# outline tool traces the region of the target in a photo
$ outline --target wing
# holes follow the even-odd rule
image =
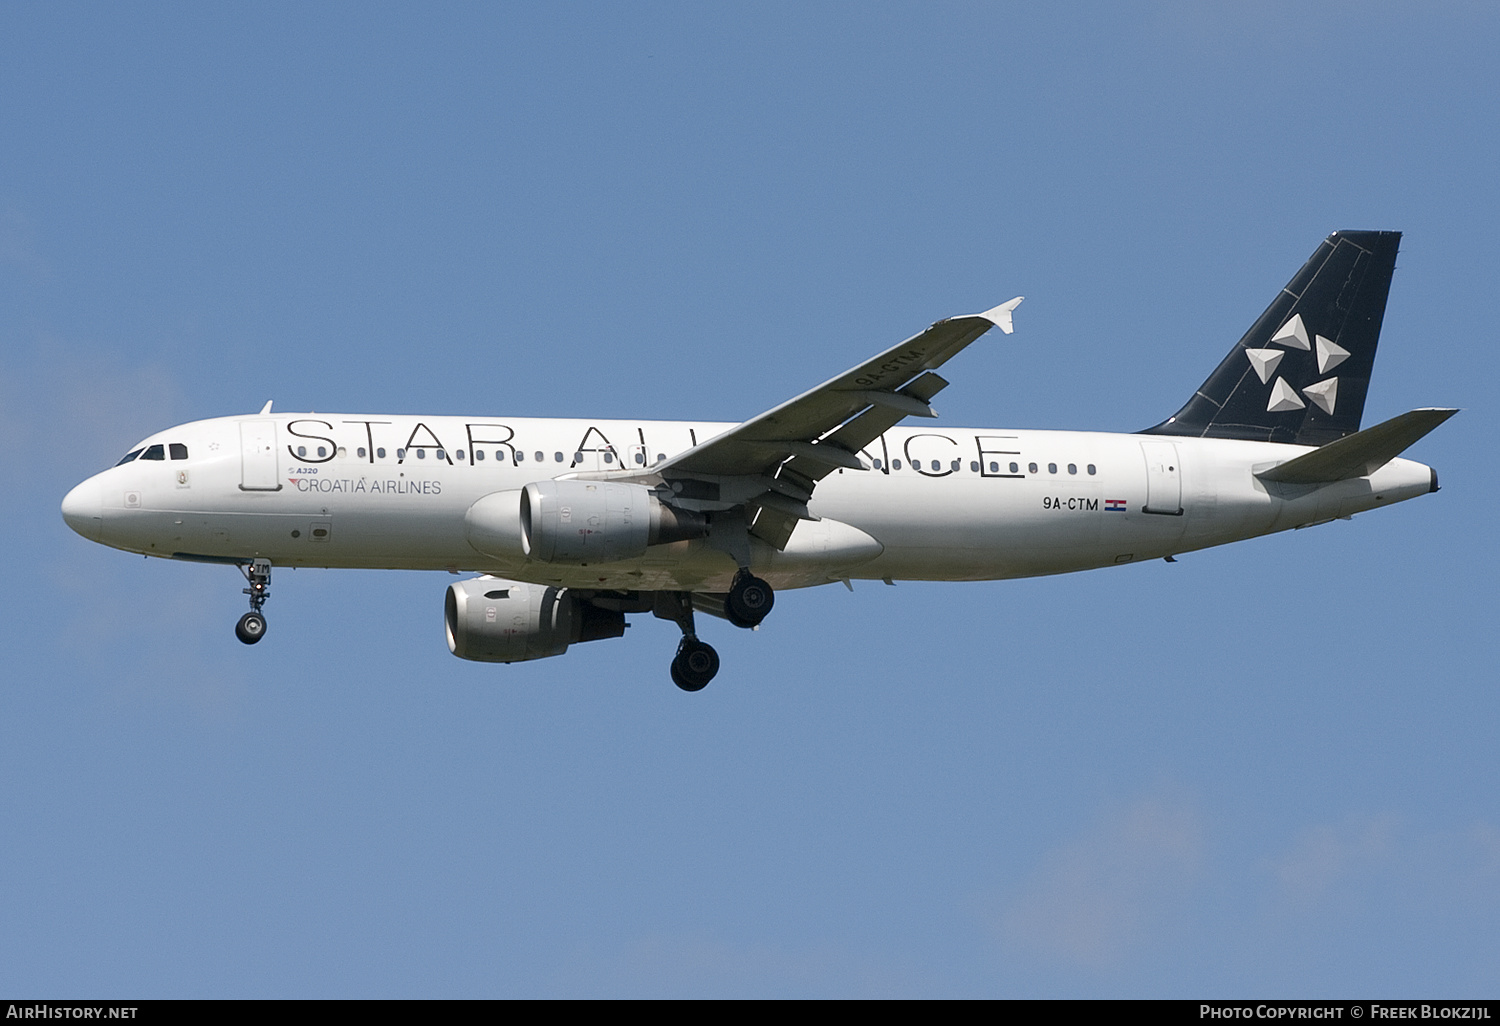
[[[992,327],[1012,333],[1012,311],[1023,301],[1021,296],[983,313],[945,319],[860,365],[756,417],[632,477],[671,485],[673,504],[704,511],[729,511],[742,506],[750,532],[779,548],[784,548],[798,519],[814,519],[806,505],[817,482],[837,469],[869,470],[856,453],[906,416],[936,417],[928,401],[949,383],[934,371]]]

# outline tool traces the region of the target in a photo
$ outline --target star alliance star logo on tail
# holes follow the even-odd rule
[[[1321,335],[1314,334],[1314,341],[1309,341],[1308,332],[1300,314],[1295,314],[1272,336],[1271,343],[1294,349],[1316,353],[1318,373],[1323,375],[1346,360],[1351,354],[1347,350]],[[1283,378],[1278,377],[1273,384],[1267,406],[1267,412],[1284,412],[1306,408],[1306,403],[1294,387]],[[1244,351],[1261,383],[1268,383],[1286,354],[1284,350],[1247,348]],[[1337,401],[1338,377],[1332,377],[1302,388],[1300,392],[1327,414],[1333,415]]]

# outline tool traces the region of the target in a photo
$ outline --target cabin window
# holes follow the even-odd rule
[[[457,459],[460,461],[465,461],[465,450],[458,450],[455,454]]]
[[[879,459],[875,459],[873,462],[873,469],[878,471],[883,469],[883,462]]]
[[[524,462],[525,457],[523,451],[517,450],[515,453],[515,462],[519,464],[519,463]]]
[[[403,448],[397,448],[395,451],[396,460],[403,461],[406,455],[406,450]]]
[[[1051,474],[1056,474],[1058,469],[1057,464],[1053,463],[1048,463],[1048,472]]]
[[[383,446],[376,449],[376,454],[377,458],[382,459],[386,459],[386,451]]]
[[[902,469],[902,461],[898,459],[894,459],[891,463],[892,469],[897,470]]]
[[[1034,474],[1038,473],[1038,465],[1034,462],[1028,464],[1028,469],[1029,473]]]
[[[179,443],[169,443],[169,452],[171,460],[184,460],[188,459],[188,451],[186,445]]]
[[[307,452],[306,447],[304,446],[297,446],[297,455],[300,457],[305,457]],[[145,458],[150,458],[149,455]]]
[[[931,470],[935,472],[940,471],[941,467],[940,461],[935,460],[930,461]]]
[[[416,455],[418,459],[425,459],[425,448],[419,447],[417,451]]]
[[[666,459],[665,454],[658,453],[656,458],[658,463],[662,462]]]
[[[476,462],[483,461],[485,457],[483,450],[475,450],[473,454],[474,460]]]
[[[614,454],[607,450],[603,455],[604,462],[611,465],[614,461]]]
[[[145,449],[136,449],[126,454],[116,465],[117,466],[123,465],[134,460],[140,456]]]
[[[341,446],[336,448],[335,453],[340,458],[345,458],[347,455],[347,450]]]
[[[1077,475],[1077,468],[1076,464],[1071,463],[1067,465],[1068,473],[1071,475]]]
[[[976,461],[970,461],[970,471],[976,473],[980,471],[980,464]]]
[[[545,457],[543,452],[537,450],[534,454],[535,462],[544,462]]]
[[[326,447],[320,445],[317,449],[317,455],[321,458],[326,457],[327,453]]]
[[[366,457],[367,453],[365,447],[358,447],[356,451],[358,457],[362,459]]]
[[[445,460],[446,458],[445,452],[442,448],[437,449],[435,454],[435,458],[439,460]]]
[[[1009,471],[1011,474],[1015,474],[1019,472],[1019,465],[1015,462],[1011,462],[1009,465]]]
[[[1092,476],[1096,474],[1096,468],[1094,464],[1090,464],[1086,467],[1088,475]]]
[[[645,461],[645,454],[639,451],[634,454],[634,462],[639,465],[644,465]]]

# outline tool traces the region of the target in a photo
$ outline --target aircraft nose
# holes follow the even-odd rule
[[[74,487],[64,498],[61,507],[63,519],[76,532],[89,540],[98,541],[102,530],[102,486],[95,476]]]

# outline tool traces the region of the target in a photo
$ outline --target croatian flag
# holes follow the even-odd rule
[[[1125,512],[1127,508],[1127,500],[1121,499],[1105,499],[1105,511],[1110,511]]]

